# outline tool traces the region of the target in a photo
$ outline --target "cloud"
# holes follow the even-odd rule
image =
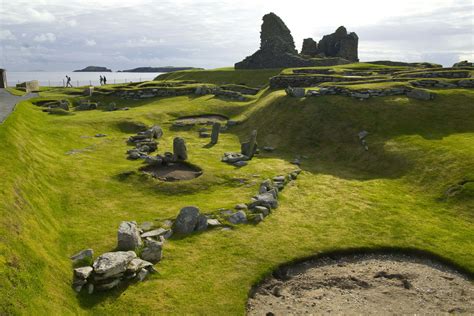
[[[91,47],[96,45],[96,41],[92,39],[86,39],[85,44],[87,46],[91,46]]]
[[[136,39],[128,40],[125,45],[127,47],[155,47],[164,42],[164,40],[160,39],[154,40],[156,39],[151,39],[144,36],[139,39]]]
[[[67,20],[66,23],[68,25],[71,27],[73,27],[77,26],[77,21],[74,19],[70,19],[72,20]]]
[[[56,41],[56,37],[55,34],[51,33],[42,33],[42,34],[35,36],[33,40],[37,42],[48,42],[52,43]]]
[[[16,38],[16,36],[9,30],[7,29],[3,29],[5,30],[0,30],[0,40],[15,40]]]

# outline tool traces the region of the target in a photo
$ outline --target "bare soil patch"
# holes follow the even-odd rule
[[[334,314],[409,314],[417,313],[426,314],[454,313],[474,314],[474,285],[467,277],[441,264],[430,260],[401,255],[372,254],[374,255],[353,255],[309,260],[277,271],[253,290],[247,308],[248,315],[301,315],[329,313]]]
[[[202,175],[202,170],[199,168],[190,164],[182,162],[176,162],[172,163],[169,163],[165,165],[150,165],[139,169],[145,173],[149,174],[158,179],[164,181],[173,181],[190,180],[198,177]]]

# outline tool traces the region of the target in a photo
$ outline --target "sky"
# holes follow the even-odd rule
[[[211,68],[231,66],[259,49],[260,28],[263,14],[273,12],[282,18],[291,31],[299,51],[304,38],[311,37],[318,41],[326,34],[332,33],[343,24],[349,32],[356,32],[359,37],[359,57],[361,61],[380,60],[391,60],[415,62],[425,61],[438,63],[449,66],[460,60],[474,60],[474,0],[351,0],[347,1],[339,0],[283,0],[173,0],[0,0],[0,67],[12,71],[68,71],[92,65],[109,67],[114,71],[144,66],[189,66]]]

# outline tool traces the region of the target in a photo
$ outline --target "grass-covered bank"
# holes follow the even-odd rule
[[[0,146],[1,268],[0,306],[2,313],[47,314],[243,314],[248,291],[252,285],[281,263],[324,252],[354,248],[413,248],[428,251],[447,259],[474,273],[473,219],[474,189],[469,185],[457,196],[450,198],[443,196],[447,187],[463,179],[474,177],[474,107],[474,93],[469,90],[441,90],[434,101],[416,101],[403,97],[374,98],[364,101],[338,96],[299,99],[286,97],[283,91],[269,91],[249,102],[231,102],[208,96],[188,96],[137,101],[115,100],[118,106],[130,106],[130,110],[110,112],[99,110],[77,112],[70,116],[47,115],[29,102],[23,102],[0,128]],[[93,247],[97,255],[115,247],[117,226],[123,220],[141,221],[174,217],[184,205],[196,205],[206,212],[248,201],[262,179],[295,169],[289,162],[298,155],[304,155],[301,177],[283,191],[279,208],[257,226],[245,225],[230,231],[211,231],[168,242],[165,246],[164,259],[156,266],[160,274],[142,283],[103,294],[76,296],[70,287],[71,268],[68,256],[82,248]],[[134,132],[124,128],[128,122],[158,123],[164,128],[165,134],[159,145],[159,153],[171,150],[174,136],[186,138],[191,162],[205,171],[201,177],[186,182],[162,183],[141,175],[137,171],[141,162],[125,160],[126,138]],[[217,145],[206,149],[207,139],[197,138],[197,128],[182,131],[171,127],[171,121],[181,116],[211,113],[245,119],[243,124],[222,134]],[[272,145],[278,148],[273,154],[263,153],[246,167],[238,169],[220,162],[223,152],[239,150],[239,137],[244,139],[254,127],[259,131],[259,145]],[[362,128],[369,131],[369,151],[365,152],[358,143],[357,134]],[[61,89],[41,95],[60,97]],[[108,134],[103,138],[92,137],[98,133]]]

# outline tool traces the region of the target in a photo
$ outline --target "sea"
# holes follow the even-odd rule
[[[33,80],[39,80],[40,86],[63,87],[66,85],[66,74],[71,78],[71,84],[75,87],[88,85],[99,86],[100,84],[99,76],[105,76],[107,80],[107,84],[112,84],[136,82],[147,81],[152,80],[162,73],[139,73],[117,72],[50,72],[43,71],[33,72],[6,72],[8,86],[14,87],[17,83]]]

